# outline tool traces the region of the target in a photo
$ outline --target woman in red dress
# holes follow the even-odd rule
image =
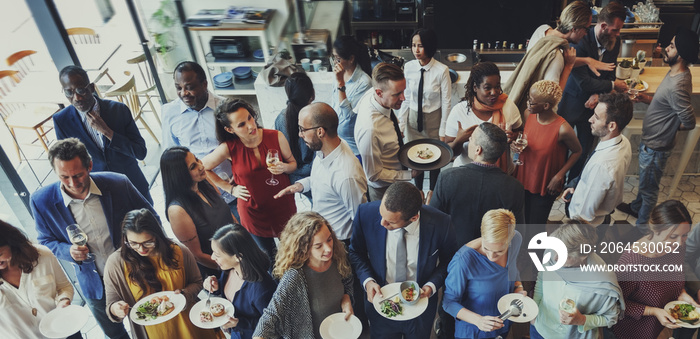
[[[296,213],[296,206],[292,194],[275,200],[273,196],[281,189],[290,185],[288,174],[294,171],[297,167],[289,145],[283,134],[276,130],[263,129],[257,125],[255,111],[246,101],[238,99],[227,99],[217,107],[216,136],[221,144],[211,153],[201,160],[208,172],[208,177],[219,187],[229,192],[239,200],[237,205],[241,224],[249,231],[260,248],[267,253],[270,258],[274,258],[276,252],[274,238],[279,236],[289,218]],[[233,184],[220,178],[212,170],[227,158],[232,161]],[[266,163],[267,150],[276,150],[279,154],[279,161],[272,165]],[[279,184],[271,185],[271,177]]]

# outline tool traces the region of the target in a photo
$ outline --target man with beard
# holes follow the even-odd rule
[[[570,181],[562,195],[565,202],[570,202],[568,209],[571,218],[583,220],[597,228],[598,238],[601,242],[609,223],[609,216],[623,199],[624,180],[631,160],[631,148],[629,140],[620,133],[633,117],[633,105],[627,94],[616,93],[600,94],[593,116],[589,120],[592,134],[600,139],[595,149],[586,163],[580,176]],[[572,193],[570,200],[565,197]]]
[[[173,146],[187,146],[197,158],[201,159],[215,149],[219,144],[215,135],[215,111],[222,98],[208,91],[208,82],[203,68],[197,63],[190,61],[185,61],[177,65],[173,75],[175,86],[179,99],[163,105],[162,110],[163,120],[162,129],[163,149]],[[214,169],[215,173],[226,180],[231,180],[232,176],[230,160],[226,160]],[[236,205],[236,198],[229,194],[229,192],[221,191],[223,197],[235,217],[239,219],[238,211]]]
[[[691,102],[692,78],[688,65],[698,61],[698,35],[686,28],[680,27],[665,52],[664,61],[670,66],[670,70],[662,81],[653,97],[640,93],[636,99],[649,105],[644,117],[641,140],[639,147],[639,187],[636,199],[629,204],[623,203],[618,206],[619,210],[638,218],[636,223],[638,231],[645,234],[648,229],[647,224],[652,209],[656,206],[659,190],[659,184],[667,161],[675,144],[676,131],[693,129],[696,124],[695,114]]]
[[[597,75],[587,67],[578,67],[573,69],[565,86],[562,99],[559,105],[558,114],[565,118],[570,125],[575,128],[580,143],[583,151],[581,156],[569,172],[568,179],[570,180],[579,176],[593,144],[593,137],[588,122],[596,105],[599,94],[608,93],[614,90],[623,93],[627,91],[627,86],[623,80],[616,80],[614,69],[610,71],[600,71],[600,75]],[[626,10],[622,5],[616,2],[611,2],[598,14],[598,21],[578,43],[574,45],[577,57],[591,57],[599,60],[604,63],[615,63],[619,54],[620,44],[619,34],[626,17]]]
[[[289,194],[311,191],[314,197],[312,210],[322,215],[333,228],[338,238],[348,246],[352,232],[352,223],[359,205],[366,202],[367,179],[358,160],[347,143],[338,136],[337,129],[339,121],[336,113],[331,106],[324,103],[314,103],[304,107],[299,114],[299,135],[310,149],[317,152],[313,162],[310,176],[302,179],[280,191],[274,198]]]
[[[64,108],[53,116],[53,121],[57,139],[60,140],[72,137],[79,139],[86,147],[92,159],[92,170],[96,172],[110,171],[126,175],[132,183],[149,203],[153,203],[149,190],[149,184],[139,166],[137,160],[143,160],[147,152],[145,141],[142,137],[128,107],[122,103],[98,98],[95,94],[94,84],[90,81],[86,72],[80,67],[71,65],[62,69],[59,75],[59,79],[65,95],[71,102],[71,106]]]

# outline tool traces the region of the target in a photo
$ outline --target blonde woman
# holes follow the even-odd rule
[[[325,219],[316,212],[302,212],[294,215],[287,223],[281,235],[273,275],[280,280],[278,287],[259,321],[253,336],[255,338],[320,338],[319,328],[322,321],[331,314],[342,312],[346,314],[345,319],[349,319],[353,312],[351,301],[353,292],[352,287],[353,277],[344,246],[337,238],[333,230]]]
[[[544,338],[564,338],[595,339],[599,337],[600,328],[614,325],[622,315],[625,305],[620,287],[614,272],[583,272],[581,266],[586,265],[606,265],[603,259],[595,253],[582,254],[580,249],[584,244],[593,247],[598,243],[595,227],[583,222],[572,220],[557,228],[550,236],[561,240],[567,248],[567,259],[563,267],[555,271],[538,272],[534,298],[539,307],[539,313],[530,328],[531,339]],[[560,312],[559,303],[566,298],[575,302],[574,313]],[[553,265],[559,258],[554,254],[549,264]]]
[[[455,338],[491,338],[499,336],[506,337],[510,326],[510,321],[502,321],[498,316],[497,302],[504,295],[512,292],[525,294],[516,265],[516,260],[523,238],[515,229],[515,217],[511,211],[504,209],[489,210],[482,218],[481,231],[482,236],[469,242],[458,251],[449,264],[445,287],[443,306],[446,312],[456,318],[455,331]]]

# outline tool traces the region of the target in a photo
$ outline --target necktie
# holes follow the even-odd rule
[[[390,112],[390,117],[393,123],[395,131],[397,135],[398,141],[400,147],[404,145],[402,135],[399,126],[398,120],[396,116],[393,111],[392,109]]]
[[[399,228],[399,239],[397,243],[396,260],[396,267],[395,282],[401,282],[406,281],[407,277],[407,256],[406,241],[405,236],[406,232],[405,228]]]
[[[420,72],[420,79],[418,89],[418,97],[417,124],[417,130],[422,133],[423,127],[423,95],[424,79],[423,74],[425,71],[425,69],[421,67]]]

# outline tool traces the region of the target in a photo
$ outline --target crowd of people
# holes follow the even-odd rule
[[[222,338],[225,332],[232,338],[320,338],[321,322],[332,314],[358,318],[372,338],[429,338],[434,330],[439,338],[506,338],[514,323],[499,317],[498,300],[510,293],[531,297],[540,310],[529,326],[529,338],[656,338],[664,327],[674,329],[675,338],[691,338],[694,330],[683,329],[663,307],[676,299],[700,308],[700,228],[694,228],[686,206],[674,199],[657,204],[660,179],[679,130],[694,128],[696,118],[690,101],[691,77],[688,65],[698,61],[698,35],[684,28],[679,29],[663,56],[670,69],[653,97],[642,94],[630,99],[626,84],[613,76],[626,10],[614,1],[601,10],[593,28],[588,5],[576,0],[563,10],[557,27],[539,26],[523,60],[502,90],[499,67],[487,61],[473,66],[461,101],[452,107],[449,68],[434,58],[438,36],[430,29],[417,29],[410,41],[415,60],[402,67],[382,62],[371,68],[366,47],[350,36],[339,37],[333,45],[333,70],[337,86],[328,102],[317,102],[312,81],[305,73],[293,73],[283,85],[289,102],[270,130],[260,126],[257,112],[246,100],[219,97],[210,91],[203,67],[189,60],[178,65],[172,75],[179,99],[162,106],[164,150],[159,161],[165,198],[165,214],[176,239],[167,237],[137,161],[145,158],[146,146],[126,105],[98,97],[84,69],[71,65],[60,72],[60,83],[71,105],[54,116],[57,139],[47,154],[58,181],[33,192],[30,205],[36,222],[38,245],[12,225],[0,221],[0,338],[42,338],[38,325],[48,312],[72,304],[74,289],[56,258],[71,264],[80,293],[107,338],[130,338],[122,322],[139,300],[156,292],[172,291],[185,297],[186,309],[167,322],[146,326],[129,321],[131,338]],[[586,272],[585,266],[607,264],[596,252],[582,252],[609,238],[610,215],[616,208],[639,218],[626,238],[636,246],[621,253],[617,265],[685,265],[685,272]],[[424,171],[404,167],[398,156],[404,142],[432,138],[455,151],[453,167],[429,171],[429,189],[423,190]],[[425,311],[411,320],[397,321],[378,313],[373,303],[384,298],[383,285],[415,280],[420,298],[428,299]],[[544,250],[542,265],[561,264],[558,270],[537,272],[521,261],[530,240],[543,231],[555,199],[565,200],[568,219],[548,235],[562,243],[566,253]],[[621,133],[632,119],[633,102],[649,103],[640,144],[638,197],[629,204],[623,203],[623,187],[632,156],[630,141]],[[231,301],[235,310],[220,329],[199,329],[187,316],[202,290]],[[298,213],[293,194],[302,194],[311,202],[311,211]],[[82,229],[86,242],[74,241],[68,225]],[[657,243],[676,245],[673,251],[654,251]],[[512,146],[516,138],[528,138],[525,150]],[[563,300],[573,306],[563,311]]]

